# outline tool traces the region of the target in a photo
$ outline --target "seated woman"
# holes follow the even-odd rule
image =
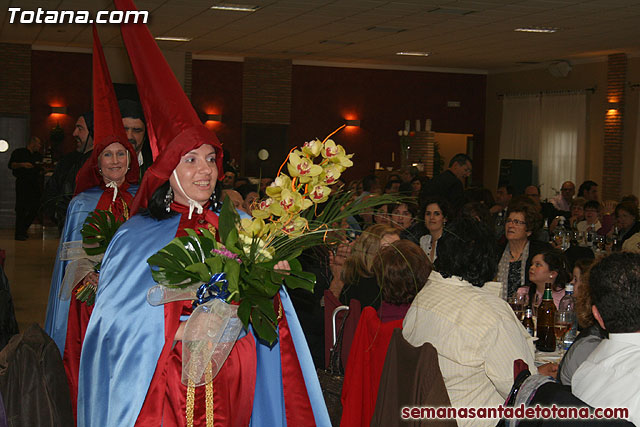
[[[534,256],[550,246],[546,243],[529,239],[540,226],[541,216],[530,202],[526,201],[510,202],[507,212],[507,218],[505,222],[505,235],[507,242],[499,262],[498,268],[497,281],[502,283],[503,287],[502,296],[505,300],[515,294],[518,289],[524,286],[529,286],[530,282],[528,273]]]
[[[187,234],[186,229],[207,229],[216,235],[219,217],[210,208],[216,182],[222,175],[222,147],[216,136],[201,123],[145,25],[122,26],[123,38],[136,76],[143,106],[150,117],[155,137],[154,162],[146,172],[131,211],[133,216],[115,234],[104,257],[95,305],[87,330],[81,356],[78,397],[78,424],[85,426],[179,425],[270,426],[315,424],[328,425],[328,416],[310,354],[288,295],[282,291],[273,301],[278,313],[277,342],[271,346],[258,339],[250,328],[236,340],[231,351],[214,378],[202,386],[185,385],[182,380],[183,336],[186,320],[193,311],[192,301],[177,301],[155,306],[147,303],[147,291],[155,285],[147,260],[175,238]],[[128,0],[116,0],[116,9],[133,10],[135,6]]]
[[[584,262],[578,262],[574,268],[574,280],[573,280],[576,298],[576,311],[578,323],[581,330],[574,342],[564,355],[558,370],[558,380],[565,385],[571,385],[571,381],[573,374],[577,369],[608,334],[600,326],[593,316],[592,311],[592,304],[588,279],[588,270],[595,260],[584,260]]]
[[[424,233],[422,224],[418,221],[416,219],[418,208],[416,204],[403,202],[392,205],[390,218],[391,224],[399,228],[402,231],[400,235],[402,239],[410,240],[415,243],[418,244],[419,237]]]
[[[618,238],[614,250],[621,250],[624,242],[636,233],[640,232],[640,225],[638,208],[636,206],[633,202],[621,202],[616,206],[615,211],[616,224],[618,231]]]
[[[554,303],[557,309],[561,299],[565,294],[565,286],[569,281],[571,276],[567,259],[561,251],[556,249],[546,249],[533,257],[531,266],[529,270],[529,279],[531,283],[529,287],[523,287],[518,290],[519,293],[527,293],[532,307],[536,307],[540,305],[546,284],[551,283]]]
[[[368,228],[354,241],[350,254],[345,261],[342,270],[340,284],[332,283],[332,292],[340,296],[340,302],[348,305],[352,298],[359,300],[362,306],[372,306],[376,309],[380,308],[381,298],[380,287],[374,275],[373,268],[377,251],[381,248],[400,239],[400,231],[394,227],[379,224]]]
[[[419,241],[421,247],[431,262],[435,262],[437,255],[437,244],[438,240],[442,235],[444,227],[452,214],[449,203],[445,200],[438,197],[428,199],[425,203],[422,217],[428,233],[422,236]]]
[[[377,313],[372,307],[366,307],[362,312],[351,348],[345,372],[345,378],[342,390],[342,402],[343,408],[341,425],[350,426],[369,426],[375,407],[378,388],[390,339],[395,328],[401,328],[404,317],[415,296],[423,286],[431,272],[431,264],[420,247],[408,240],[400,240],[380,250],[376,256],[373,268],[377,279],[381,286],[382,302]]]

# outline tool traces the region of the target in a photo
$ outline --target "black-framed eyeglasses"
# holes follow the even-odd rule
[[[510,218],[506,220],[505,223],[510,224],[508,223],[512,223],[517,226],[522,225],[526,225],[526,223],[527,222],[516,219],[512,219]]]

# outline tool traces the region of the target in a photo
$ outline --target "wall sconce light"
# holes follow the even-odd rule
[[[222,115],[220,114],[208,114],[206,115],[207,121],[221,122],[222,120]]]
[[[615,110],[613,111],[618,111],[620,107],[618,102],[607,102],[606,106],[606,110],[608,111]]]
[[[67,107],[65,106],[51,106],[51,114],[67,114]]]
[[[360,127],[360,120],[345,120],[345,125],[348,126]]]

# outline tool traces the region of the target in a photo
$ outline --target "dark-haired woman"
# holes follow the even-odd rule
[[[435,262],[437,255],[437,244],[438,240],[442,235],[444,227],[451,216],[451,210],[447,201],[440,198],[432,198],[427,200],[424,206],[422,217],[428,233],[420,237],[419,244],[431,262]]]
[[[571,271],[567,259],[561,251],[556,249],[547,249],[534,256],[528,274],[531,284],[529,288],[524,288],[529,295],[529,300],[533,303],[532,305],[537,306],[542,302],[542,298],[546,283],[552,284],[552,293],[555,306],[558,307],[560,301],[565,295],[565,286],[571,279]]]
[[[638,209],[633,202],[622,202],[616,205],[615,211],[616,225],[618,228],[618,240],[615,250],[619,250],[623,247],[624,242],[636,233],[640,232],[640,225]]]

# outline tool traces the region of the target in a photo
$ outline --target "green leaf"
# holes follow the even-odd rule
[[[205,263],[197,263],[189,265],[184,269],[189,272],[193,272],[197,274],[202,282],[208,282],[211,277],[211,275],[207,266]]]
[[[103,210],[95,210],[89,213],[81,229],[81,233],[83,237],[83,243],[89,251],[84,251],[89,255],[97,255],[105,252],[111,240],[120,226],[123,222],[116,219],[111,212]]]
[[[305,278],[297,277],[291,274],[284,277],[284,280],[287,287],[293,289],[301,288],[306,289],[312,292],[315,284],[315,275],[312,280]]]
[[[250,317],[251,323],[258,337],[272,344],[277,340],[276,325],[277,317],[273,305],[273,300],[269,298],[251,297],[252,305],[251,315]]]
[[[227,260],[224,265],[223,271],[226,273],[226,277],[229,283],[229,287],[230,293],[238,289],[238,285],[240,272],[240,264],[232,260]]]
[[[227,239],[229,234],[232,230],[236,230],[236,222],[238,222],[237,218],[239,218],[234,206],[230,198],[228,198],[224,201],[219,218],[218,229],[220,236],[221,240],[225,246],[230,247],[227,243]]]
[[[240,304],[238,308],[237,314],[240,319],[246,328],[249,324],[249,320],[252,306],[251,305],[251,301],[248,299],[244,299]]]

